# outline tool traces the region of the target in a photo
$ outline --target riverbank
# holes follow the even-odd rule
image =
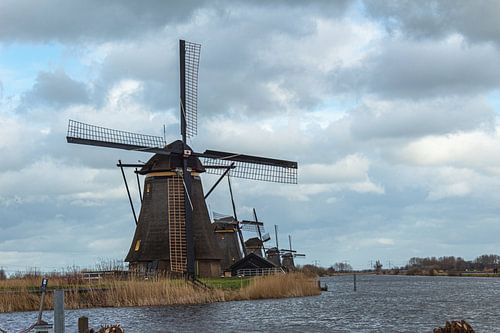
[[[142,279],[117,280],[111,279],[102,281],[73,284],[67,284],[67,281],[57,280],[50,282],[53,289],[61,288],[65,289],[65,307],[69,309],[76,309],[100,307],[122,307],[200,304],[229,301],[297,297],[319,295],[320,291],[317,286],[317,280],[299,273],[294,274],[283,274],[243,279],[237,278],[211,279],[204,282],[211,288],[200,288],[183,280],[160,277],[146,280]],[[32,292],[36,285],[30,280],[7,280],[0,282],[0,312],[30,311],[38,309],[40,298],[39,294]],[[50,291],[45,298],[44,309],[52,308],[52,295]]]

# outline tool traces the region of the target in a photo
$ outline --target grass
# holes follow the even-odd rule
[[[201,278],[200,280],[204,283],[211,287],[220,289],[229,290],[235,290],[249,285],[252,278],[248,277],[241,277],[243,278],[235,277],[226,277],[222,278]]]
[[[462,275],[460,276],[467,277],[500,277],[500,273],[489,273],[471,272],[465,272],[460,274]]]
[[[199,304],[226,301],[260,299],[265,298],[279,298],[318,295],[320,292],[317,287],[316,279],[308,277],[302,274],[296,273],[250,278],[230,278],[206,279],[202,281],[213,288],[207,289],[200,289],[185,281],[160,277],[147,280],[141,279],[128,279],[124,280],[108,279],[97,282],[79,281],[69,281],[63,278],[51,280],[49,284],[52,289],[62,288],[67,289],[65,296],[65,307],[69,309],[99,307],[154,306],[180,304]],[[37,310],[40,302],[40,295],[32,292],[38,289],[39,279],[9,279],[0,282],[0,312],[26,311]],[[52,293],[48,292],[45,299],[44,308],[49,309],[53,303]],[[79,293],[78,289],[86,289]]]

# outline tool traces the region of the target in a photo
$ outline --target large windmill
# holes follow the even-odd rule
[[[197,275],[212,276],[220,274],[220,266],[221,254],[212,231],[199,175],[204,172],[222,175],[231,169],[232,176],[246,179],[295,184],[297,180],[297,162],[212,150],[195,153],[187,143],[187,139],[197,135],[197,110],[198,70],[201,45],[181,40],[179,44],[180,66],[180,119],[181,139],[168,144],[162,137],[128,132],[96,126],[70,120],[68,128],[67,141],[71,143],[145,152],[155,154],[144,164],[130,164],[121,166],[140,167],[139,173],[145,176],[142,204],[133,241],[126,259],[132,269],[144,270],[149,269],[158,269],[185,274],[188,278],[193,278]]]

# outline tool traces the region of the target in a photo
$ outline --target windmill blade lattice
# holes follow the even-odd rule
[[[199,156],[204,157],[204,166],[221,166],[228,167],[234,162],[236,167],[229,172],[232,177],[281,183],[293,184],[297,184],[297,163],[290,161],[273,159],[248,155],[223,152],[210,150],[207,150]],[[205,172],[212,174],[221,174],[226,170],[222,168],[207,168]]]
[[[242,224],[241,228],[242,230],[251,232],[258,233],[259,230],[257,229],[259,228],[261,233],[265,232],[265,230],[264,226],[260,226],[247,224]]]
[[[197,105],[198,83],[198,75],[201,45],[191,42],[185,41],[184,45],[185,49],[185,61],[184,66],[185,76],[185,104],[183,110],[186,121],[186,133],[187,137],[194,137],[197,133]]]
[[[67,142],[88,145],[131,150],[143,151],[155,153],[166,153],[163,148],[167,144],[162,137],[140,134],[118,130],[92,125],[72,120],[69,120],[67,136]]]
[[[241,221],[241,229],[247,231],[258,233],[260,228],[260,233],[266,232],[265,231],[264,225],[262,222],[254,221],[245,220]]]

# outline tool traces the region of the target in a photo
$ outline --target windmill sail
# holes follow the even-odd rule
[[[257,221],[243,220],[242,222],[241,220],[242,229],[246,231],[252,231],[250,232],[260,233],[265,232],[264,225],[262,222]]]
[[[240,154],[225,152],[210,150],[206,150],[203,154],[199,154],[200,157],[204,157],[204,165],[209,166],[224,166],[229,167],[234,161],[235,167],[231,172],[231,176],[241,178],[273,182],[293,184],[297,184],[297,170],[298,166],[297,162]],[[221,168],[207,168],[205,172],[213,174],[222,174],[225,170]]]
[[[88,145],[105,147],[122,149],[164,154],[168,153],[162,148],[167,144],[162,137],[140,134],[118,130],[92,125],[72,120],[69,119],[67,135],[67,142],[71,143]]]
[[[197,105],[198,83],[198,74],[200,55],[201,46],[202,45],[182,40],[180,42],[180,71],[181,93],[181,134],[189,138],[195,136],[197,133]]]

